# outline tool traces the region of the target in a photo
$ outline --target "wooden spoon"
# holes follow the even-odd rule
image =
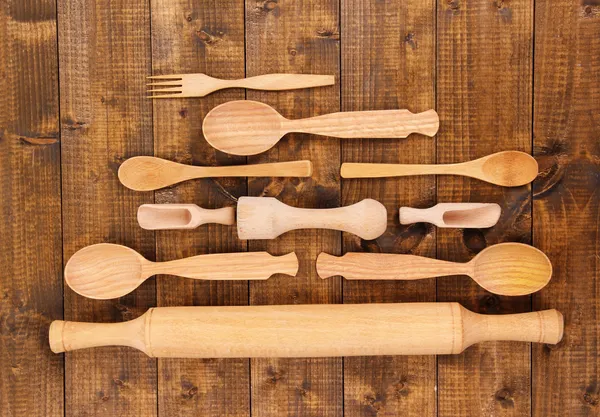
[[[529,183],[535,179],[538,173],[538,163],[532,156],[526,153],[517,151],[505,151],[496,153],[471,161],[454,164],[425,165],[413,164],[380,164],[358,163],[343,163],[341,169],[341,177],[346,178],[371,178],[435,174],[460,175],[475,178],[494,184],[509,187],[521,186]]]
[[[218,209],[205,209],[193,204],[143,204],[138,208],[137,219],[141,228],[148,230],[193,229],[203,224],[210,223],[214,223],[226,225],[232,225],[235,221],[235,209],[232,207],[226,207]]]
[[[336,275],[342,275],[348,279],[375,280],[411,280],[453,275],[468,275],[489,292],[501,295],[516,296],[530,294],[543,288],[549,281],[552,275],[552,265],[545,254],[532,246],[516,243],[503,243],[488,247],[467,263],[457,263],[411,255],[371,253],[347,253],[339,258],[325,253],[319,255],[317,261],[317,271],[321,279]]]
[[[401,207],[399,213],[400,223],[405,225],[420,222],[426,222],[434,224],[438,227],[445,228],[488,228],[494,226],[500,218],[501,210],[500,205],[493,203],[441,203],[426,209],[421,209],[406,207]]]
[[[276,257],[264,252],[227,253],[202,255],[166,262],[151,262],[131,248],[119,245],[102,243],[85,247],[74,254],[69,260],[65,268],[65,281],[77,293],[86,297],[97,299],[109,299],[124,296],[136,288],[149,277],[158,274],[176,275],[187,278],[211,280],[264,280],[276,273],[280,273],[295,276],[298,269],[298,261],[294,252]]]
[[[334,113],[309,118],[293,120],[286,119],[274,109],[266,104],[248,100],[226,102],[212,109],[204,119],[203,130],[205,138],[213,147],[229,154],[250,155],[261,153],[271,148],[286,134],[292,132],[301,132],[343,138],[403,138],[412,133],[419,133],[429,136],[435,136],[439,126],[439,117],[433,109],[415,115],[407,110],[390,110]]]
[[[350,206],[328,209],[308,209],[292,207],[285,204],[272,197],[240,197],[237,210],[237,219],[238,235],[240,239],[273,239],[282,234],[291,230],[312,228],[331,229],[345,231],[357,235],[363,239],[370,240],[377,238],[385,232],[387,225],[387,212],[384,206],[376,200],[366,199]]]
[[[208,167],[187,165],[151,156],[138,156],[127,160],[119,167],[118,176],[122,184],[128,188],[138,191],[152,191],[184,181],[197,178],[218,177],[310,177],[312,173],[312,163],[307,160],[249,165],[231,166],[212,166]]]

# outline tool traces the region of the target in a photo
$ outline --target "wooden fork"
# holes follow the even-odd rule
[[[244,88],[248,89],[277,91],[316,87],[335,84],[334,76],[324,75],[298,74],[268,74],[234,80],[226,80],[215,78],[202,73],[197,74],[182,74],[150,76],[149,79],[157,81],[146,85],[151,86],[149,98],[171,98],[202,97],[217,90],[228,88]]]

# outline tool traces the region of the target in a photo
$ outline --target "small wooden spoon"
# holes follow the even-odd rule
[[[514,296],[527,295],[542,289],[549,281],[552,275],[552,265],[545,254],[532,246],[518,243],[503,243],[488,247],[467,263],[456,263],[412,255],[371,253],[347,253],[339,258],[322,252],[317,258],[317,274],[322,278],[341,275],[348,279],[375,280],[412,280],[453,275],[468,275],[489,292],[501,295]]]
[[[400,223],[405,225],[420,222],[426,222],[434,224],[438,227],[445,228],[488,228],[494,226],[500,218],[501,210],[500,205],[493,203],[441,203],[426,209],[421,209],[406,207],[401,207],[399,213]]]
[[[478,179],[501,186],[512,187],[528,184],[535,179],[538,173],[538,163],[532,156],[526,153],[517,151],[506,151],[496,153],[471,161],[453,164],[426,165],[414,164],[381,164],[359,163],[343,163],[341,169],[341,177],[346,178],[370,178],[435,174],[460,175]]]
[[[205,209],[193,204],[143,204],[138,208],[137,219],[141,228],[148,230],[163,230],[186,229],[194,229],[199,226],[208,223],[214,223],[226,225],[232,225],[235,221],[235,209],[232,207],[226,207],[218,209]]]
[[[102,243],[85,247],[74,254],[69,260],[65,268],[65,279],[69,287],[78,294],[95,299],[108,299],[121,297],[136,289],[141,283],[151,276],[158,274],[176,275],[188,278],[211,280],[264,280],[276,273],[280,273],[295,276],[298,270],[298,260],[294,252],[281,256],[273,256],[265,252],[228,253],[202,255],[166,262],[151,262],[131,248],[119,245]]]
[[[376,200],[366,199],[352,205],[344,207],[327,209],[308,209],[292,207],[285,204],[272,197],[240,197],[237,210],[237,217],[238,235],[240,239],[273,239],[286,232],[299,229],[315,228],[339,230],[355,234],[366,240],[376,239],[385,232],[387,225],[387,212],[385,207]]]
[[[138,191],[152,191],[191,179],[213,177],[310,177],[312,173],[312,163],[307,160],[249,165],[231,166],[212,166],[208,167],[187,165],[151,156],[138,156],[127,160],[119,167],[118,176],[122,184],[128,188]]]
[[[213,147],[229,154],[242,155],[253,155],[266,151],[272,147],[286,134],[292,132],[301,132],[341,138],[405,138],[411,133],[419,133],[433,137],[437,132],[439,125],[439,117],[433,109],[415,115],[407,110],[394,110],[342,112],[295,120],[286,119],[274,109],[266,104],[248,100],[225,102],[210,111],[205,118],[203,124],[203,132],[206,139]]]

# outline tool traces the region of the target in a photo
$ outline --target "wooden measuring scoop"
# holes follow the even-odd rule
[[[342,138],[403,138],[412,133],[419,133],[433,137],[437,132],[439,125],[439,117],[433,109],[415,115],[407,110],[393,110],[340,112],[302,119],[290,120],[283,117],[276,110],[264,103],[246,100],[224,102],[210,111],[203,121],[203,132],[206,139],[213,147],[229,154],[242,155],[253,155],[266,151],[272,147],[286,134],[292,132],[300,132]]]
[[[509,187],[521,186],[529,183],[535,179],[538,174],[538,163],[532,156],[526,153],[517,151],[506,151],[496,153],[471,161],[453,164],[424,165],[420,164],[383,164],[361,163],[343,163],[341,169],[341,177],[346,178],[371,178],[436,174],[455,175],[460,175],[474,178],[497,185]]]
[[[453,275],[468,275],[489,292],[501,295],[515,296],[531,294],[543,288],[549,281],[552,275],[552,265],[545,254],[532,246],[518,243],[504,243],[487,247],[470,261],[465,263],[456,263],[412,255],[371,253],[347,253],[339,258],[322,252],[317,258],[317,272],[322,279],[340,274],[349,280],[412,280]]]
[[[109,299],[123,296],[134,290],[149,277],[158,274],[175,275],[188,278],[210,280],[264,280],[276,273],[280,273],[295,276],[298,270],[298,260],[294,252],[281,256],[273,256],[265,252],[226,253],[201,255],[165,262],[153,262],[146,259],[133,249],[121,245],[102,243],[82,248],[69,259],[65,268],[65,279],[69,287],[78,294],[95,299]]]
[[[399,211],[399,219],[401,224],[405,225],[420,222],[428,222],[442,228],[488,228],[494,226],[500,218],[501,209],[499,205],[494,203],[441,203],[426,209],[422,209],[406,207],[401,207]]]
[[[308,209],[291,207],[271,197],[241,197],[238,202],[237,219],[238,235],[240,239],[273,239],[282,234],[291,230],[312,228],[331,229],[352,233],[366,240],[376,239],[385,232],[387,225],[387,212],[384,206],[376,200],[366,199],[352,205],[344,207],[327,209]]]
[[[126,160],[119,168],[118,176],[122,184],[128,188],[138,191],[152,191],[191,179],[214,177],[310,177],[312,173],[312,163],[307,160],[261,164],[230,166],[195,166],[182,164],[160,158],[148,156],[138,156]]]
[[[193,204],[143,204],[138,208],[137,219],[140,226],[144,229],[149,230],[194,229],[199,226],[204,224],[211,223],[226,225],[232,225],[235,221],[235,209],[232,207],[226,207],[218,209],[205,209]]]

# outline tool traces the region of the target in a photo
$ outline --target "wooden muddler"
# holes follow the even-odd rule
[[[484,341],[509,340],[555,344],[561,340],[563,332],[563,317],[557,310],[504,315],[482,315],[471,312],[456,303],[401,303],[397,304],[371,304],[193,307],[166,307],[152,308],[137,319],[121,323],[107,324],[55,321],[51,324],[49,336],[51,350],[56,353],[94,347],[114,345],[134,347],[153,357],[211,358],[256,357],[318,357],[372,355],[448,354],[459,353],[472,344]]]

